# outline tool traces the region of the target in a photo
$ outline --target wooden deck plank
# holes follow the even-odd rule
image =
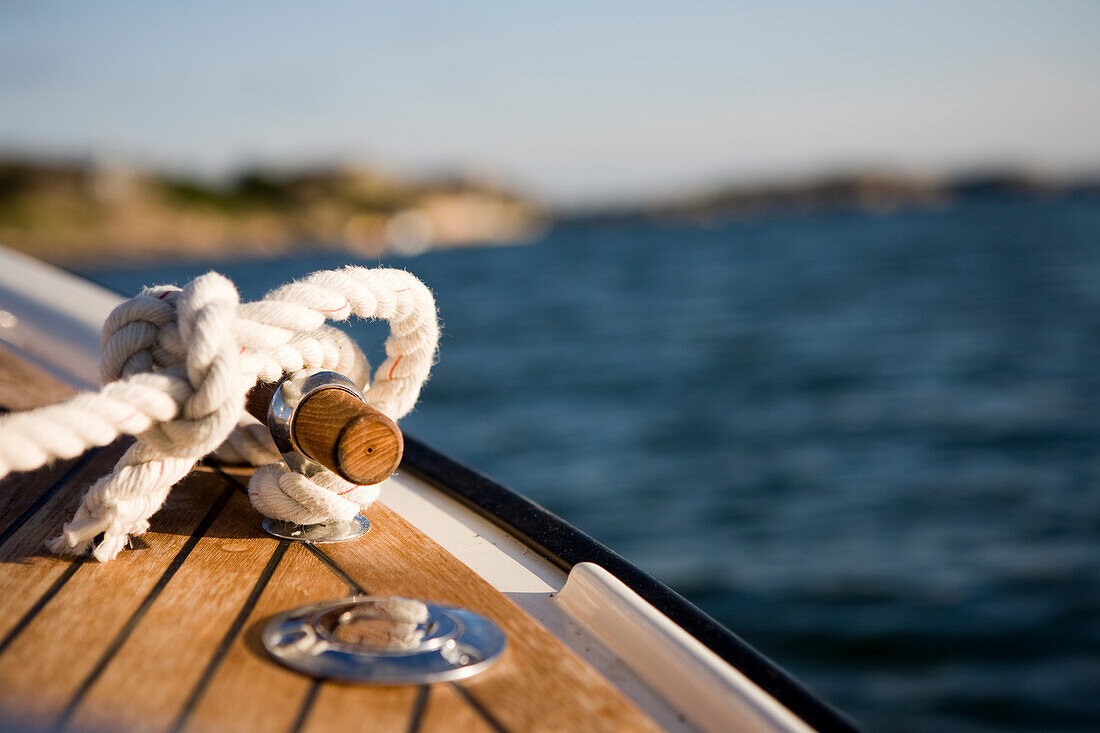
[[[46,374],[0,344],[0,410],[19,411],[58,402],[73,394],[73,388]],[[0,543],[5,539],[5,534],[18,518],[36,502],[43,493],[51,487],[79,462],[79,457],[29,472],[9,475],[0,480]]]
[[[0,407],[13,411],[25,410],[62,401],[76,392],[72,387],[16,354],[0,343]]]
[[[293,542],[239,634],[185,722],[185,730],[198,732],[288,730],[306,702],[314,681],[272,661],[263,649],[259,638],[263,627],[272,616],[289,608],[347,595],[347,586],[332,573],[302,544]]]
[[[197,684],[253,591],[262,592],[287,547],[270,538],[256,536],[259,518],[243,495],[235,491],[226,506],[167,585],[83,699],[72,718],[74,728],[112,728],[134,730],[167,730],[173,725]],[[208,493],[219,493],[227,484],[217,475],[199,473],[192,475],[192,491],[196,484],[211,484]],[[264,587],[255,588],[262,577]],[[125,582],[115,576],[113,583]]]
[[[419,728],[419,733],[448,733],[452,731],[462,731],[472,733],[495,733],[496,729],[473,707],[460,695],[455,686],[447,684],[437,684],[430,687],[430,695],[427,700]]]
[[[338,564],[374,594],[403,596],[467,607],[494,620],[505,630],[509,645],[502,660],[485,673],[459,683],[466,693],[509,731],[585,731],[658,730],[657,726],[604,678],[537,622],[432,540],[379,502],[367,511],[375,528],[358,541],[324,546]],[[341,694],[353,698],[359,694],[355,688],[345,688]],[[340,695],[330,694],[327,699],[334,705]],[[314,714],[321,716],[320,704]]]
[[[397,687],[372,687],[334,682],[325,682],[321,686],[317,696],[307,713],[301,733],[329,733],[339,731],[362,729],[377,733],[404,733],[409,730],[419,688],[415,686]]]
[[[26,485],[20,488],[36,498],[52,488],[52,494],[18,529],[14,525],[16,517],[7,518],[6,525],[12,530],[0,547],[0,649],[4,649],[15,640],[8,638],[14,628],[39,601],[42,596],[56,581],[67,573],[80,572],[73,567],[74,559],[50,555],[45,546],[47,540],[60,533],[63,524],[71,518],[86,488],[100,475],[110,468],[125,449],[125,444],[115,444],[100,451],[87,460],[55,487]],[[34,472],[40,478],[53,477],[53,472]]]
[[[28,727],[44,726],[67,715],[104,665],[121,637],[134,622],[169,575],[194,543],[192,536],[219,504],[218,486],[188,479],[170,495],[166,507],[153,517],[151,531],[139,539],[139,549],[128,551],[109,563],[85,562],[0,657],[0,720]],[[46,557],[41,562],[54,563],[69,561]]]
[[[82,462],[83,456],[64,461],[29,472],[12,474],[0,481],[0,544],[4,544],[11,534],[17,529],[16,525],[29,519],[24,513],[37,513],[48,496],[51,489],[61,489],[58,483],[69,478],[67,474]]]
[[[229,487],[236,480],[246,481],[248,470],[199,470],[172,491],[164,508],[153,517],[151,531],[112,562],[104,564],[47,556],[42,545],[71,515],[84,489],[114,463],[127,441],[120,441],[81,463],[75,461],[6,480],[0,489],[0,554],[0,727],[170,731],[335,730],[446,731],[655,730],[654,724],[599,675],[533,619],[434,542],[379,503],[368,511],[375,528],[361,540],[317,548],[281,543],[263,535],[244,495]],[[263,625],[277,612],[315,601],[349,595],[350,588],[379,595],[401,595],[472,608],[501,624],[510,640],[505,656],[492,670],[467,681],[430,686],[380,687],[317,681],[282,668],[267,656],[258,639]],[[64,399],[70,389],[0,347],[0,408],[23,409]]]

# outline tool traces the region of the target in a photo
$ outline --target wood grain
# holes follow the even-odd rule
[[[373,687],[335,682],[325,682],[322,686],[305,722],[302,733],[324,733],[360,729],[378,733],[404,733],[410,729],[409,724],[418,691],[416,686],[398,687]]]
[[[178,716],[205,669],[277,547],[277,543],[255,537],[260,519],[243,495],[235,492],[231,499],[116,654],[110,664],[90,688],[71,719],[76,728],[166,729]],[[187,488],[193,491],[218,493],[225,482],[216,476],[195,474]],[[125,582],[114,573],[113,584]]]
[[[370,508],[373,531],[357,541],[316,547],[282,543],[264,535],[237,481],[247,482],[247,469],[199,469],[172,491],[164,507],[153,516],[151,530],[109,564],[48,556],[41,545],[70,517],[85,487],[108,470],[127,445],[125,439],[80,462],[71,462],[8,480],[0,488],[12,489],[13,498],[0,498],[0,589],[0,728],[37,729],[54,728],[159,731],[349,730],[418,731],[648,731],[656,727],[601,676],[519,608],[431,540],[379,503]],[[423,687],[376,687],[316,681],[282,668],[267,656],[259,642],[260,629],[275,613],[307,603],[350,595],[346,579],[374,594],[407,596],[471,608],[499,622],[510,639],[504,658],[489,671],[470,680]],[[16,381],[0,379],[0,404],[26,404],[65,396],[57,383],[47,383],[21,403]],[[45,377],[0,351],[0,366],[24,381]],[[341,568],[341,577],[322,559]]]
[[[311,679],[274,663],[262,648],[260,634],[264,625],[275,613],[307,604],[347,595],[348,587],[333,574],[302,544],[294,543],[288,549],[282,561],[246,622],[242,633],[234,639],[223,662],[211,679],[207,689],[186,721],[185,730],[198,732],[283,730],[297,716],[313,683]]]
[[[53,494],[17,529],[9,533],[19,516],[14,514],[10,516],[5,509],[4,522],[6,539],[0,549],[0,639],[4,639],[58,578],[69,569],[75,559],[50,555],[45,546],[46,541],[59,534],[64,523],[71,519],[85,490],[100,475],[110,469],[128,445],[127,440],[100,450],[58,485],[54,486],[61,469],[72,466],[74,462],[68,462],[51,470],[41,470],[24,476],[12,477],[0,485],[0,490],[19,492],[9,507],[16,503],[29,505],[48,490],[53,489]],[[36,485],[31,481],[36,478],[43,479],[43,484]]]
[[[349,481],[363,485],[377,484],[389,477],[398,468],[403,452],[403,436],[395,423],[382,413],[370,407],[346,390],[333,388],[320,390],[308,396],[299,406],[294,421],[294,436],[302,450],[315,461],[333,470]]]
[[[257,420],[263,424],[267,424],[267,416],[270,403],[279,385],[278,383],[264,382],[260,381],[255,384],[246,395],[245,409]]]
[[[5,721],[37,727],[59,719],[125,626],[182,550],[216,498],[218,486],[184,480],[189,486],[178,487],[169,497],[166,508],[153,517],[151,531],[140,538],[139,549],[126,551],[109,563],[85,562],[0,656],[0,710]],[[48,565],[70,561],[45,556],[34,560]],[[159,649],[149,649],[150,653],[164,653]]]
[[[426,733],[443,733],[447,731],[467,731],[471,733],[494,733],[495,728],[464,699],[453,685],[431,685],[430,692],[421,722],[420,730]]]
[[[87,458],[77,457],[40,468],[34,471],[11,474],[0,480],[0,537],[8,534],[19,520],[24,519],[23,514],[42,499],[52,488],[77,466],[87,462]]]
[[[73,389],[0,345],[0,409],[19,411],[62,401],[74,393]],[[35,471],[12,474],[0,480],[0,537],[51,487],[79,462],[79,457],[43,467]]]
[[[365,404],[356,396],[341,388],[326,388],[310,394],[299,406],[293,419],[294,439],[303,453],[315,462],[335,472],[347,480],[362,485],[377,484],[389,477],[399,466],[404,450],[403,435],[394,421],[379,411]],[[259,421],[266,424],[269,406],[278,385],[261,381],[248,392],[245,409]]]
[[[30,409],[59,402],[74,394],[75,390],[70,386],[2,346],[0,346],[0,406],[13,411]]]
[[[396,595],[467,607],[496,621],[505,631],[509,645],[502,660],[486,672],[459,684],[507,729],[518,731],[651,731],[660,729],[604,678],[530,616],[424,534],[378,502],[367,512],[375,528],[359,541],[326,545],[326,550],[355,579],[376,595]]]

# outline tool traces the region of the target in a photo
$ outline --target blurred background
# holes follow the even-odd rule
[[[247,298],[317,268],[380,263],[410,269],[434,288],[445,327],[439,363],[405,429],[547,506],[671,585],[872,730],[1097,730],[1100,720],[1100,176],[1100,5],[1058,2],[582,3],[214,3],[10,3],[0,9],[0,242],[58,263],[126,295],[151,282],[182,282],[213,267],[234,278]],[[382,332],[365,324],[355,331],[377,354]]]

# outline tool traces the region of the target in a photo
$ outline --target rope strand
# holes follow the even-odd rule
[[[248,488],[253,506],[265,515],[301,524],[348,520],[378,497],[378,486],[358,487],[327,471],[308,478],[289,471],[281,461],[266,431],[243,411],[246,392],[259,380],[272,382],[301,369],[315,367],[339,371],[364,387],[364,401],[396,421],[412,409],[434,361],[439,335],[434,299],[427,287],[407,271],[352,267],[319,272],[271,291],[260,301],[242,304],[231,281],[212,271],[183,286],[155,286],[116,307],[103,326],[102,390],[84,393],[56,405],[0,418],[0,475],[32,469],[59,458],[69,458],[126,434],[138,436],[113,469],[90,488],[74,518],[49,545],[53,552],[79,554],[89,551],[101,562],[114,558],[132,536],[141,535],[175,483],[188,474],[199,459],[217,449],[219,457],[268,464],[255,472]],[[368,385],[370,371],[364,354],[344,332],[325,324],[354,317],[389,320],[390,335],[385,344],[386,357]]]

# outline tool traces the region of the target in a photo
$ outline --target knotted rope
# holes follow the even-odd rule
[[[300,369],[317,367],[339,371],[364,387],[365,402],[396,421],[413,407],[433,362],[439,335],[434,299],[427,287],[411,274],[398,270],[351,267],[320,272],[276,289],[257,302],[242,303],[231,281],[213,271],[181,287],[154,286],[116,307],[103,326],[102,390],[83,393],[59,404],[0,418],[0,475],[36,468],[56,458],[70,458],[129,433],[138,437],[110,472],[92,485],[72,521],[48,544],[53,552],[82,554],[88,550],[101,562],[114,558],[130,538],[148,530],[148,518],[161,507],[171,487],[190,472],[197,461],[217,448],[220,457],[260,464],[280,458],[264,428],[243,412],[247,391],[258,381],[273,382]],[[302,524],[348,520],[375,500],[378,486],[356,486],[327,471],[310,478],[291,472],[281,461],[258,468],[248,485],[252,506],[267,516]],[[352,316],[389,321],[386,357],[368,386],[369,366],[354,341],[325,321],[343,321]]]

